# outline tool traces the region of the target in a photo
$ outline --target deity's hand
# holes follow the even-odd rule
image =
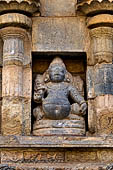
[[[82,103],[80,107],[82,109],[80,109],[82,114],[85,115],[85,112],[87,108],[87,104],[85,103],[86,102]]]

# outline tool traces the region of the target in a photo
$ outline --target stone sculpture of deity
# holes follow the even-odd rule
[[[34,116],[36,120],[35,121],[33,128],[33,134],[36,135],[43,134],[47,135],[47,127],[49,131],[49,127],[50,129],[49,135],[51,132],[52,134],[52,130],[56,131],[57,134],[62,134],[62,128],[64,128],[64,132],[69,134],[67,128],[71,128],[73,135],[73,131],[75,135],[83,134],[84,136],[85,127],[84,123],[79,120],[74,120],[68,119],[72,113],[79,116],[79,117],[85,115],[87,107],[87,105],[84,99],[79,93],[76,88],[76,87],[73,86],[71,82],[72,76],[66,69],[65,65],[60,57],[56,57],[51,63],[47,71],[44,73],[42,77],[41,77],[37,75],[34,86],[34,100],[37,104],[37,106],[33,111]],[[82,128],[83,132],[82,133],[77,131],[79,129],[76,129],[77,125]],[[74,132],[74,126],[75,128],[77,132]],[[72,102],[70,102],[69,98],[70,98]]]

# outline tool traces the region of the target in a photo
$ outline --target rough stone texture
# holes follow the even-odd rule
[[[65,158],[66,162],[81,162],[79,163],[85,162],[83,163],[88,162],[95,162],[97,159],[97,155],[96,151],[92,151],[82,150],[78,150],[74,151],[67,151],[65,155]]]
[[[22,97],[23,93],[22,93],[23,91],[22,86],[23,88],[22,79],[22,68],[21,66],[11,65],[7,66],[9,65],[5,66],[3,69],[3,71],[2,76],[3,74],[2,87],[3,87],[2,90],[2,94],[3,98],[5,96],[17,96]]]
[[[2,72],[3,58],[3,42],[1,38],[0,41],[0,122],[1,122],[1,118],[2,114],[1,110],[2,102]],[[1,132],[1,123],[0,124],[0,134]]]
[[[94,99],[89,99],[88,102],[88,129],[90,133],[91,131],[92,135],[96,130],[96,112],[95,103]]]
[[[87,66],[87,77],[86,75],[87,81],[87,93],[88,97],[87,95],[88,99],[91,99],[95,97],[94,84],[95,76],[94,71],[95,73],[94,68],[93,66]]]
[[[24,165],[26,164],[20,165],[12,164],[6,165],[8,164],[1,164],[1,167],[0,168],[3,170],[44,170],[42,169],[47,170],[59,170],[57,169],[64,170],[106,170],[107,165],[103,164],[87,164],[83,163],[85,164],[81,164],[77,163],[79,164],[59,164],[61,165],[57,164],[53,165],[54,164],[34,164],[36,165],[32,164],[30,164]],[[6,167],[8,169],[5,169]],[[4,169],[2,169],[3,167]]]
[[[99,96],[94,99],[92,99],[88,100],[89,107],[88,110],[88,119],[89,131],[92,133],[96,132],[99,135],[112,135],[113,133],[113,127],[112,129],[113,123],[112,124],[113,120],[113,105],[112,101],[113,99],[113,95],[101,95]]]
[[[1,154],[1,163],[22,163],[23,161],[23,152],[19,151],[2,151]]]
[[[22,108],[23,110],[22,105],[22,98],[14,97],[4,97],[2,101],[2,134],[5,135],[21,135],[22,133]]]
[[[32,71],[31,67],[24,67],[23,72],[23,85],[24,83],[23,90],[23,104],[22,102],[23,108],[23,112],[22,121],[23,121],[22,125],[23,129],[22,131],[23,135],[30,135],[31,133],[31,104],[32,88]],[[30,61],[31,63],[31,60]]]
[[[40,1],[41,9],[40,7],[41,16],[75,16],[75,6],[76,0],[65,0],[67,1],[63,0],[42,0]]]
[[[113,81],[112,74],[113,76],[113,65],[111,64],[105,64],[95,67],[95,83],[94,81],[95,88],[94,86],[95,90],[95,94],[96,96],[104,94],[111,94],[113,95],[112,87]]]
[[[34,16],[33,20],[33,24],[32,26],[33,30],[32,33],[33,47],[32,49],[35,53],[35,51],[40,52],[38,51],[47,52],[52,52],[50,51],[57,52],[66,52],[64,51],[73,52],[83,52],[86,50],[87,44],[87,32],[85,26],[85,22],[84,17],[79,18],[77,17],[65,17],[55,18],[56,17],[49,18],[39,17],[35,18]]]
[[[113,95],[105,95],[103,96],[98,96],[95,100],[96,114],[97,124],[96,122],[97,126],[97,133],[100,134],[113,134],[113,127],[112,129],[113,123],[112,124],[113,120],[113,106],[112,102],[113,98]]]
[[[113,93],[112,89],[113,79],[112,77],[113,73],[112,74],[113,70],[113,65],[111,64],[99,64],[101,65],[97,65],[93,67],[91,66],[88,67],[87,72],[87,83],[88,89],[87,87],[88,91],[88,98],[91,99],[97,96],[101,95],[110,94],[112,95]]]

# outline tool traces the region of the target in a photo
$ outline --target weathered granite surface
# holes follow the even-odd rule
[[[33,22],[32,29],[33,27],[32,34],[32,44],[33,42],[32,50],[35,52],[53,52],[67,52],[65,51],[72,52],[84,52],[87,48],[88,39],[88,34],[87,30],[85,26],[85,17],[57,17],[59,18],[55,17],[33,17]]]
[[[51,17],[56,16],[75,16],[75,10],[76,0],[65,0],[67,1],[63,0],[41,0],[40,3],[40,8],[41,16],[46,16],[44,17],[53,16]]]

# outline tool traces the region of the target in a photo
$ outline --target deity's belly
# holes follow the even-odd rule
[[[46,117],[52,119],[62,119],[68,116],[70,112],[71,107],[67,97],[65,96],[66,97],[62,96],[64,97],[61,96],[57,97],[53,95],[54,96],[49,96],[44,100],[42,104],[44,112]]]

